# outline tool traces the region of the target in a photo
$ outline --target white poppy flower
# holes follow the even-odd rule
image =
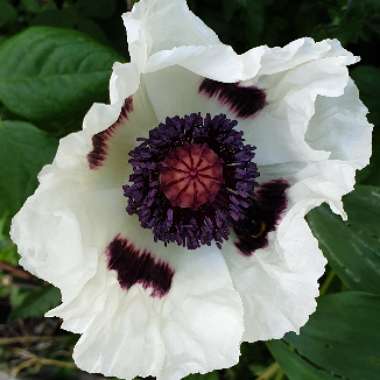
[[[289,331],[299,331],[316,307],[318,280],[323,274],[326,262],[304,218],[308,211],[326,201],[333,211],[345,217],[341,198],[353,189],[356,171],[369,164],[372,126],[366,120],[367,110],[360,101],[357,89],[346,68],[359,60],[333,39],[315,43],[311,38],[299,39],[282,48],[257,47],[241,55],[220,42],[216,34],[189,10],[185,0],[142,0],[123,17],[127,32],[131,63],[115,63],[110,84],[111,105],[94,104],[85,118],[83,130],[61,139],[55,161],[41,171],[39,187],[13,220],[11,235],[18,246],[23,268],[61,289],[63,303],[47,315],[63,318],[63,328],[81,335],[74,351],[75,363],[84,370],[127,379],[151,375],[160,380],[178,380],[191,373],[204,373],[238,363],[241,342],[280,338]]]

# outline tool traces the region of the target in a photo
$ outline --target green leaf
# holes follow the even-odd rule
[[[278,340],[279,341],[271,341],[267,343],[267,345],[272,354],[286,374],[290,380],[336,380],[336,378],[324,371],[314,366],[295,352],[289,345],[282,341]]]
[[[4,262],[8,263],[12,265],[17,265],[19,257],[17,251],[15,244],[10,240],[8,232],[9,228],[9,218],[5,215],[0,218],[0,262]]]
[[[369,119],[374,123],[380,126],[380,69],[373,66],[368,66],[362,65],[352,70],[352,76],[358,86],[360,93],[361,98],[369,109]]]
[[[358,177],[361,183],[380,186],[380,150],[375,148],[380,147],[380,69],[376,67],[363,65],[352,70],[352,76],[359,88],[361,98],[369,109],[369,114],[368,116],[370,121],[375,124],[373,140],[373,153],[370,166],[361,171]]]
[[[17,13],[14,7],[10,4],[8,0],[0,0],[0,27],[2,27],[10,23],[11,23],[17,19]]]
[[[46,312],[55,307],[60,303],[61,296],[59,290],[51,286],[43,286],[45,287],[35,289],[27,294],[27,295],[12,311],[10,318],[12,320],[16,319],[25,318],[42,317]]]
[[[43,166],[52,160],[56,151],[57,145],[57,140],[49,136],[29,123],[16,121],[5,121],[0,129],[0,163],[1,167],[0,174],[0,215],[7,215],[12,216],[22,205],[28,196],[32,194],[37,185],[37,175]]]
[[[225,20],[229,22],[233,18],[235,13],[239,10],[247,7],[247,0],[237,0],[233,1],[229,0],[222,0],[222,5],[223,13]]]
[[[14,245],[10,239],[5,239],[7,240],[0,241],[0,262],[4,262],[14,266],[16,266],[19,260],[19,256],[17,252],[16,246]]]
[[[34,121],[55,121],[85,112],[93,102],[105,100],[107,95],[108,82],[113,62],[122,59],[117,53],[105,46],[78,32],[62,29],[46,27],[33,27],[9,39],[0,46],[0,100],[12,112]]]
[[[321,296],[316,313],[312,315],[307,325],[301,329],[301,333],[298,337],[295,333],[288,334],[285,339],[297,352],[301,356],[316,368],[322,369],[336,378],[353,379],[377,380],[380,369],[380,331],[379,326],[380,304],[380,296],[359,292],[346,292],[322,297]]]
[[[218,374],[216,372],[212,372],[204,375],[197,374],[191,375],[185,378],[185,380],[218,380],[219,378]]]
[[[87,16],[92,18],[101,19],[106,19],[112,16],[116,9],[116,0],[97,0],[96,2],[87,0],[78,0],[76,4],[77,9],[82,12]]]
[[[42,10],[51,9],[56,9],[56,6],[54,2],[49,2],[37,0],[21,0],[21,4],[25,11],[31,13],[38,13],[44,11]]]
[[[263,30],[265,25],[265,4],[261,1],[250,1],[247,6],[246,13],[246,17],[247,21],[246,24],[246,28],[247,38],[251,46],[255,46],[260,44]]]
[[[9,300],[12,307],[13,308],[18,308],[24,301],[28,294],[23,288],[15,286],[11,286],[9,290],[10,290],[10,300]]]
[[[366,167],[362,170],[358,172],[356,177],[357,183],[368,185],[380,186],[380,128],[380,124],[377,126],[375,126],[373,134],[372,143],[372,156],[370,160],[370,165]]]
[[[83,12],[72,7],[61,9],[48,9],[40,13],[33,18],[31,25],[36,26],[44,26],[64,28],[78,31],[90,36],[99,42],[107,44],[107,39],[102,29],[92,20],[84,16]]]
[[[345,197],[345,208],[348,214],[348,221],[344,222],[337,216],[333,214],[327,206],[323,206],[310,212],[308,216],[309,224],[332,268],[345,284],[353,290],[361,290],[379,294],[380,288],[380,188],[368,186],[358,186],[354,192]]]
[[[42,4],[40,1],[36,0],[21,0],[21,3],[24,8],[27,12],[33,13],[37,13],[41,10]]]

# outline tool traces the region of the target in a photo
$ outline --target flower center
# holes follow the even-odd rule
[[[214,200],[220,189],[223,182],[223,165],[217,154],[205,144],[188,144],[171,151],[161,164],[160,173],[160,180],[161,190],[170,202],[173,207],[198,209],[201,206]]]
[[[140,143],[130,154],[133,171],[127,184],[123,186],[124,194],[128,199],[127,212],[138,216],[142,227],[151,229],[156,241],[160,240],[165,244],[174,243],[192,250],[204,245],[211,245],[214,241],[219,248],[228,237],[234,224],[245,219],[246,213],[253,203],[254,190],[259,173],[253,160],[255,147],[245,144],[242,132],[237,129],[237,121],[228,119],[224,114],[214,116],[197,114],[190,115],[169,117],[157,127],[151,130],[148,137],[137,139]]]

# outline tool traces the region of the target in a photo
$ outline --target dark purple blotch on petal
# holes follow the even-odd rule
[[[109,139],[113,136],[117,129],[128,119],[128,115],[133,109],[133,101],[132,97],[127,98],[121,110],[121,112],[116,122],[109,127],[103,131],[96,134],[92,137],[92,142],[93,148],[91,152],[87,155],[89,166],[91,170],[97,169],[103,165],[106,159],[108,150],[108,143]]]
[[[166,295],[170,290],[174,273],[173,269],[164,261],[153,257],[151,253],[147,251],[140,251],[134,247],[134,245],[121,235],[117,235],[107,248],[108,268],[116,271],[119,283],[122,288],[127,290],[136,284],[142,285],[144,289],[152,289],[151,296],[160,298]]]
[[[266,105],[266,95],[264,91],[254,86],[242,86],[238,83],[224,83],[208,79],[204,79],[199,88],[199,92],[208,96],[211,98],[217,98],[221,104],[228,106],[231,112],[233,112],[237,117],[244,118],[248,118],[253,116]]]
[[[253,254],[258,249],[266,247],[268,243],[268,233],[275,230],[287,206],[286,191],[290,185],[284,180],[275,180],[261,185],[255,192],[255,201],[248,211],[245,219],[242,223],[238,223],[233,227],[238,238],[236,245],[242,254],[249,256]]]

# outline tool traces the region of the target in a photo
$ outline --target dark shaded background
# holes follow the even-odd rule
[[[34,0],[0,0],[0,124],[0,203],[0,370],[25,378],[48,379],[76,379],[83,374],[74,367],[70,353],[78,337],[59,330],[59,320],[41,318],[44,312],[59,303],[59,292],[54,288],[34,278],[17,266],[18,254],[8,235],[10,219],[36,186],[35,176],[41,167],[53,157],[59,137],[80,128],[84,114],[93,101],[107,101],[107,83],[113,59],[128,60],[126,37],[120,16],[132,2],[117,0],[74,0],[70,1]],[[360,173],[358,190],[346,198],[350,222],[345,224],[323,207],[309,214],[309,221],[329,262],[328,272],[322,280],[322,295],[317,312],[299,338],[290,333],[283,341],[243,345],[240,364],[232,369],[218,372],[205,376],[191,376],[193,380],[275,379],[308,380],[376,380],[380,371],[380,343],[379,331],[380,309],[380,218],[379,128],[375,127],[374,154],[370,167]],[[360,89],[362,98],[371,111],[369,118],[376,125],[380,125],[380,44],[380,0],[319,0],[315,1],[263,0],[188,0],[192,10],[217,32],[223,42],[230,44],[240,53],[256,45],[282,46],[299,37],[310,36],[318,40],[337,37],[347,49],[362,57],[362,62],[350,70]],[[11,57],[15,50],[5,50],[4,46],[32,26],[49,26],[78,30],[113,50],[102,51],[105,73],[84,96],[74,97],[75,81],[59,93],[49,90],[49,94],[60,106],[50,112],[46,109],[39,109],[32,100],[42,96],[44,88],[33,91],[16,86],[8,81],[13,74]],[[19,40],[15,48],[28,63],[28,34]],[[37,79],[32,69],[27,72],[33,87]],[[25,147],[21,153],[17,152],[14,142]],[[71,66],[69,51],[64,63]],[[33,165],[23,166],[33,156]],[[51,32],[46,31],[47,40]]]

